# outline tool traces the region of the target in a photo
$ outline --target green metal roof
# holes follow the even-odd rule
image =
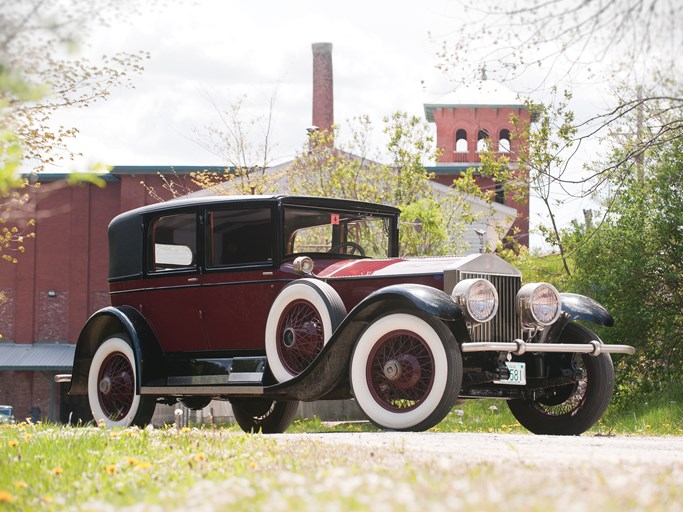
[[[53,370],[60,371],[72,369],[75,351],[75,345],[67,344],[54,344],[42,343],[30,344],[0,343],[0,370],[17,370],[32,371]]]

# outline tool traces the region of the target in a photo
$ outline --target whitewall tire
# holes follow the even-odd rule
[[[305,370],[320,352],[333,333],[346,316],[346,310],[341,299],[335,290],[325,282],[307,278],[294,281],[285,286],[275,300],[268,315],[265,334],[265,345],[268,362],[271,371],[278,382],[283,382],[291,379]]]
[[[350,382],[355,399],[361,409],[374,424],[384,429],[417,431],[426,430],[437,424],[447,415],[457,398],[462,383],[462,361],[457,343],[453,335],[442,321],[421,312],[408,311],[384,315],[369,325],[358,340],[353,352],[350,369]]]
[[[146,424],[150,421],[154,411],[155,401],[153,397],[141,396],[136,393],[137,374],[133,350],[123,335],[116,335],[105,340],[98,348],[91,362],[88,378],[88,398],[93,417],[98,424],[103,423],[107,428],[118,427],[126,427],[133,424],[141,426]]]

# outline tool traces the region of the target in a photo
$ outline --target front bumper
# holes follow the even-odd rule
[[[495,352],[508,352],[518,356],[528,352],[536,353],[541,352],[566,353],[585,353],[593,356],[597,356],[603,353],[613,353],[634,354],[636,350],[634,347],[627,345],[608,345],[596,340],[591,341],[587,343],[575,344],[549,343],[528,343],[521,340],[515,340],[511,342],[471,342],[461,344],[461,350],[463,353],[492,351]]]

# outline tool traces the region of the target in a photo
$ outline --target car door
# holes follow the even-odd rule
[[[262,353],[264,349],[264,331],[268,313],[276,295],[287,282],[281,279],[275,267],[276,237],[275,206],[271,204],[265,205],[240,204],[206,210],[206,271],[203,277],[202,296],[208,347],[212,350],[231,350],[246,354]]]
[[[197,212],[193,209],[176,213],[162,213],[148,219],[146,236],[147,286],[141,300],[142,313],[147,318],[165,353],[203,351],[207,348],[203,323],[201,288],[200,259]]]

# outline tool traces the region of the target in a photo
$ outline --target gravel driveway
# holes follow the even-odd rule
[[[502,434],[438,433],[387,433],[287,434],[276,436],[282,443],[318,443],[355,458],[371,472],[371,468],[412,466],[417,477],[424,475],[424,484],[411,487],[414,492],[428,495],[436,484],[432,479],[442,480],[443,487],[433,495],[435,500],[424,503],[425,510],[592,510],[683,510],[683,437],[607,437],[585,436],[575,437]]]

